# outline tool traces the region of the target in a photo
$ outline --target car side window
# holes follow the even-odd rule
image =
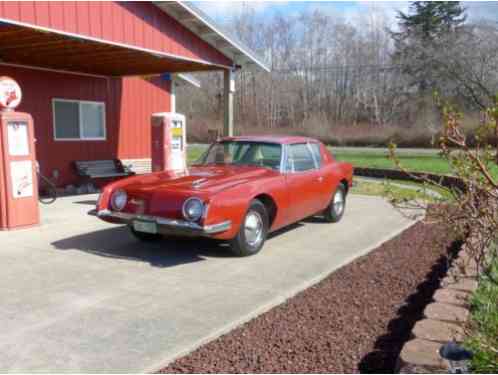
[[[317,164],[317,167],[320,168],[322,163],[321,153],[320,146],[318,143],[309,143],[310,147],[314,157]]]
[[[300,144],[293,144],[289,145],[289,150],[286,170],[290,172],[302,172],[315,169],[315,163],[312,155],[310,149],[307,144],[304,143]]]

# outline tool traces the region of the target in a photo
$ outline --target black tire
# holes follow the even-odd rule
[[[248,256],[253,255],[259,252],[263,246],[267,236],[269,227],[269,217],[265,206],[260,200],[253,200],[250,204],[236,237],[230,241],[230,244],[232,253],[238,256]],[[251,240],[246,237],[246,229],[250,230],[246,225],[246,221],[249,218],[253,223],[257,224],[253,231],[258,231],[254,233],[255,238],[251,244]]]
[[[346,188],[343,183],[340,183],[332,196],[331,201],[329,205],[326,209],[324,213],[325,220],[328,222],[335,223],[340,221],[344,214],[346,206],[346,200],[347,192]],[[339,194],[341,198],[337,198],[342,200],[342,205],[337,204],[340,203],[336,199]]]
[[[129,226],[130,231],[134,237],[141,241],[146,242],[154,242],[159,240],[162,239],[162,235],[158,234],[140,232],[135,230],[132,226]]]

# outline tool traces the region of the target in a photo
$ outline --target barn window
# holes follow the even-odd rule
[[[53,99],[54,135],[55,140],[106,140],[105,117],[105,104],[101,102],[82,101],[61,99]]]

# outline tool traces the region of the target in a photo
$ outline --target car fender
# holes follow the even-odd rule
[[[228,220],[232,223],[230,230],[216,235],[215,238],[222,239],[230,239],[236,236],[241,226],[246,213],[252,200],[261,195],[265,195],[271,198],[275,204],[276,208],[276,213],[270,230],[274,230],[282,225],[285,219],[285,210],[288,206],[287,197],[285,193],[285,177],[281,175],[275,177],[260,179],[226,189],[216,194],[210,198],[208,211],[205,223],[207,225]]]

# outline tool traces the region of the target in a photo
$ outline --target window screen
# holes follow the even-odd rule
[[[315,168],[314,160],[310,151],[307,144],[292,144],[289,148],[288,171],[299,172],[311,170]]]
[[[80,104],[83,138],[105,138],[104,129],[104,120],[103,105],[98,103],[92,103],[82,102]]]
[[[54,113],[54,126],[56,139],[95,140],[101,140],[105,139],[105,110],[104,103],[81,101],[61,100],[55,98],[53,107]]]

